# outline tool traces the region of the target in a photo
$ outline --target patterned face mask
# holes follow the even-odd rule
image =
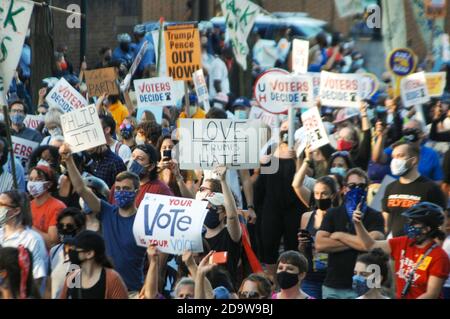
[[[136,197],[136,191],[128,191],[122,190],[124,191],[116,191],[114,194],[115,201],[119,208],[127,208],[134,203],[134,201]]]

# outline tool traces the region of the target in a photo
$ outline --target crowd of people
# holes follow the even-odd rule
[[[137,118],[137,108],[128,91],[95,100],[107,144],[76,154],[64,140],[61,122],[62,110],[47,105],[45,97],[61,76],[82,94],[86,95],[86,86],[69,61],[68,48],[63,46],[55,52],[55,72],[42,81],[38,105],[32,105],[29,87],[31,73],[29,41],[27,37],[17,74],[9,91],[9,118],[0,122],[0,298],[123,299],[129,298],[152,299],[401,299],[450,298],[450,225],[448,220],[450,199],[450,137],[449,80],[444,95],[423,106],[423,117],[416,109],[403,107],[401,99],[394,97],[390,76],[383,76],[382,84],[373,99],[362,101],[359,111],[351,108],[331,108],[317,103],[331,143],[313,151],[309,145],[299,155],[296,150],[301,141],[297,137],[295,148],[289,148],[287,131],[301,129],[301,111],[296,115],[295,128],[290,127],[286,115],[278,115],[281,125],[272,145],[260,161],[263,168],[275,160],[279,162],[279,169],[272,174],[262,174],[261,169],[235,170],[220,166],[212,170],[182,170],[172,151],[179,142],[178,118],[249,120],[250,109],[258,104],[249,96],[238,97],[231,74],[236,65],[232,52],[219,30],[204,25],[201,30],[202,61],[212,108],[207,112],[201,107],[195,94],[188,94],[189,107],[164,107],[161,125],[149,111]],[[180,256],[163,254],[154,243],[146,248],[136,244],[133,227],[139,205],[148,193],[208,201],[203,230],[203,253],[186,251]],[[155,48],[143,25],[134,28],[134,40],[127,34],[119,34],[117,48],[102,47],[98,64],[90,67],[83,61],[80,71],[115,66],[121,82],[145,40],[149,41],[149,47],[135,74],[135,79],[155,77]],[[351,41],[336,33],[328,43],[326,34],[320,34],[310,42],[309,72],[324,70],[341,73],[365,72],[364,58]],[[272,65],[260,62],[257,31],[252,60],[254,77],[271,67],[290,68],[291,40],[288,29],[279,38]],[[7,131],[13,136],[40,144],[25,161],[11,157]],[[41,123],[37,129],[26,127],[23,122],[27,114],[40,115]],[[226,262],[219,264],[210,262],[214,252],[227,252]],[[376,210],[373,199],[380,188],[384,193]],[[380,186],[386,175],[394,180],[384,189]],[[450,62],[441,66],[448,73]]]

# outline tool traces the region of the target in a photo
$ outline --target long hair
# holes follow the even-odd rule
[[[16,190],[13,190],[2,193],[9,197],[14,207],[19,207],[20,209],[20,214],[15,218],[18,218],[20,224],[26,227],[31,227],[32,225],[32,217],[30,205],[30,202],[26,193],[21,192]]]

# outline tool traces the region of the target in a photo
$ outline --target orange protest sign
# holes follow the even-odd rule
[[[109,95],[118,95],[119,91],[118,86],[116,82],[117,74],[114,68],[110,67],[111,68],[105,68],[88,71],[85,71],[85,76],[86,82],[88,89],[89,96],[93,97],[94,96],[98,97],[105,93]]]
[[[166,50],[167,72],[169,77],[171,77],[175,80],[180,80],[187,81],[192,80],[192,74],[201,68],[201,53],[199,32],[196,24],[184,24],[180,25],[166,26],[164,34]]]
[[[426,0],[425,3],[425,14],[428,19],[445,18],[446,16],[446,0]]]

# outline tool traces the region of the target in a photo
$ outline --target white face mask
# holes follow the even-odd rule
[[[146,138],[141,138],[138,134],[135,138],[135,141],[137,145],[144,145],[146,140],[144,139]]]
[[[33,182],[29,181],[27,185],[27,189],[30,194],[35,198],[40,197],[46,190],[46,186],[47,182],[39,181]]]
[[[7,213],[9,212],[9,208],[5,207],[1,207],[0,210],[0,226],[4,225],[8,220]]]
[[[407,165],[407,161],[409,160],[399,159],[392,159],[390,167],[391,169],[392,174],[396,176],[404,176],[410,169]]]
[[[37,162],[37,166],[43,166],[50,167],[50,165],[46,160],[40,159],[38,163]]]
[[[48,130],[50,135],[53,137],[58,136],[64,135],[63,134],[61,128],[57,127],[56,128],[49,130]]]

